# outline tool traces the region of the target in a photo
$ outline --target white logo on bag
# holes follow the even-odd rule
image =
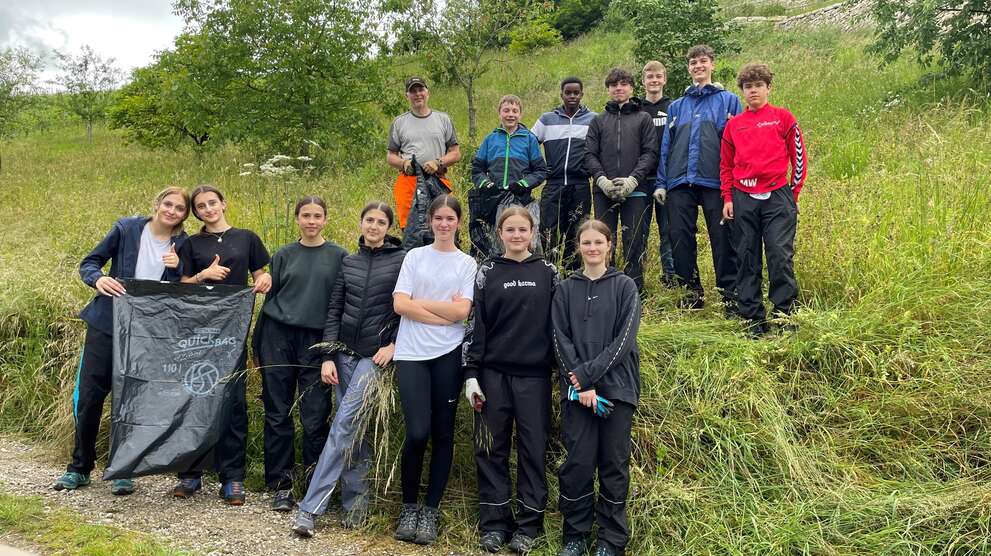
[[[192,336],[179,340],[177,344],[179,349],[173,350],[175,354],[224,346],[232,346],[238,343],[237,339],[233,336],[221,338],[216,336],[221,332],[216,328],[196,328]]]
[[[219,383],[220,373],[216,366],[209,362],[205,361],[201,361],[193,364],[186,370],[183,381],[184,388],[193,395],[208,395],[215,387]]]

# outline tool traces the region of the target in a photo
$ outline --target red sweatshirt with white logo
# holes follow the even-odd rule
[[[793,115],[786,109],[768,104],[755,111],[748,109],[728,121],[722,135],[720,162],[720,176],[721,192],[725,203],[731,201],[733,188],[749,193],[767,193],[785,186],[791,187],[796,203],[806,177],[807,159],[802,133]],[[791,178],[787,175],[791,165]]]

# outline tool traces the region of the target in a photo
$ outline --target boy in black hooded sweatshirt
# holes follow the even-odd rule
[[[584,269],[571,275],[559,285],[552,304],[553,346],[559,365],[562,400],[561,415],[561,434],[567,457],[559,472],[560,497],[559,507],[563,517],[563,546],[558,556],[578,556],[586,554],[591,541],[590,534],[594,519],[599,523],[596,556],[622,555],[630,537],[625,504],[628,496],[632,419],[640,394],[639,357],[636,339],[640,318],[640,300],[634,280],[607,265],[612,245],[610,230],[601,220],[585,221],[578,231],[579,250]],[[597,469],[599,486],[596,500],[593,480]],[[573,398],[569,389],[579,392]]]
[[[535,234],[533,218],[522,206],[511,206],[502,213],[496,229],[505,248],[505,255],[489,257],[478,269],[474,291],[474,304],[463,347],[466,399],[478,412],[475,419],[475,456],[478,475],[480,532],[482,549],[497,553],[509,538],[509,549],[519,553],[528,553],[543,530],[543,515],[548,495],[545,467],[546,448],[551,416],[551,369],[553,361],[550,318],[552,294],[559,280],[557,269],[541,257],[530,253],[530,243]],[[514,420],[516,425],[517,465],[517,509],[514,517],[509,462]]]

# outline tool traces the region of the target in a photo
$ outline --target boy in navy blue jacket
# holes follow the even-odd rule
[[[482,142],[473,160],[471,176],[474,187],[468,195],[470,217],[469,226],[473,256],[486,258],[502,251],[494,234],[499,204],[510,194],[514,203],[525,207],[534,201],[532,191],[543,183],[546,177],[546,165],[537,139],[520,121],[522,114],[522,101],[516,95],[505,95],[500,99],[499,108],[500,126],[494,129]]]
[[[712,82],[715,56],[713,49],[706,45],[697,45],[687,51],[688,70],[694,84],[685,91],[683,96],[672,103],[667,112],[667,128],[662,137],[654,196],[658,203],[665,204],[668,211],[670,237],[677,281],[689,291],[681,306],[691,309],[700,309],[704,302],[704,292],[699,278],[696,241],[698,213],[701,206],[708,232],[716,278],[716,287],[720,291],[728,314],[735,314],[735,280],[737,265],[730,235],[730,225],[722,220],[722,200],[720,192],[720,153],[722,132],[730,118],[742,112],[742,105],[738,97]]]

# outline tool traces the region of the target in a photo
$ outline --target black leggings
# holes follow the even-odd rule
[[[447,484],[453,459],[455,419],[463,378],[461,363],[461,345],[446,354],[434,359],[422,361],[397,361],[397,370],[400,398],[405,421],[406,433],[401,466],[401,475],[403,503],[414,504],[418,501],[423,462],[428,440],[433,441],[425,505],[434,508],[438,507]]]

